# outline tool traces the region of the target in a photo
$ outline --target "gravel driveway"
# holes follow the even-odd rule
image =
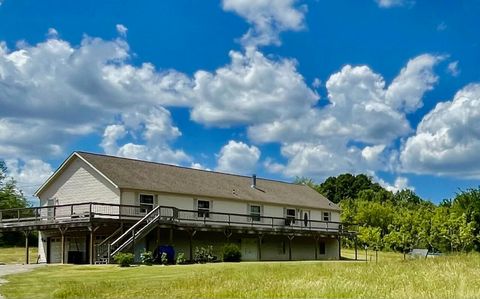
[[[44,264],[33,264],[25,265],[17,264],[13,264],[11,265],[0,265],[0,285],[7,282],[7,280],[2,277],[7,275],[21,273],[30,271],[35,268],[40,267],[46,265]],[[4,298],[0,293],[0,299],[4,299]]]

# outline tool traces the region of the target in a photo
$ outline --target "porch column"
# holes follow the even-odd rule
[[[341,237],[342,236],[338,235],[338,249],[339,261],[341,258],[341,242],[342,244],[341,240]]]
[[[190,259],[193,263],[193,237],[196,233],[196,230],[190,230],[188,231],[189,235],[189,249]]]
[[[261,261],[262,259],[262,253],[261,246],[263,238],[263,235],[259,234],[261,235],[258,235],[258,260]]]
[[[357,260],[357,237],[355,234],[354,239],[354,244],[355,256],[355,260]]]
[[[289,261],[293,260],[292,259],[292,240],[294,239],[294,235],[290,235],[288,236],[289,244]]]
[[[25,264],[29,264],[29,240],[28,242],[29,231],[27,230],[24,231],[25,239]]]
[[[156,231],[155,249],[157,249],[160,245],[160,239],[161,231],[160,231],[161,229],[159,225],[158,224]]]
[[[69,227],[59,227],[59,230],[61,234],[61,263],[64,264],[66,263],[65,258],[65,251],[66,247],[65,240],[65,234],[68,228]]]
[[[95,256],[95,252],[94,247],[95,249],[94,242],[95,240],[94,235],[95,231],[100,227],[89,226],[88,229],[90,233],[89,234],[89,263],[93,265],[94,264],[96,259]]]
[[[318,235],[314,235],[314,240],[315,256],[315,260],[318,260],[318,245],[319,237]]]
[[[173,243],[173,228],[170,228],[169,235],[169,245],[171,246]]]

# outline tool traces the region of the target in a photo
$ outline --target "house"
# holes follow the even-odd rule
[[[171,245],[176,253],[184,252],[186,259],[191,259],[196,246],[212,245],[216,256],[221,257],[221,248],[226,243],[236,243],[242,250],[242,260],[296,260],[339,259],[341,254],[341,237],[356,236],[345,224],[340,223],[340,208],[308,186],[257,178],[188,168],[164,164],[83,152],[73,152],[35,194],[40,200],[40,206],[35,208],[7,210],[0,211],[0,231],[38,231],[39,261],[49,263],[107,263],[118,251],[134,251],[137,261],[142,250],[154,250],[162,245]]]

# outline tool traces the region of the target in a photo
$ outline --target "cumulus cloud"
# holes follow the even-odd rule
[[[217,166],[215,170],[223,172],[233,173],[245,175],[249,175],[254,173],[261,154],[260,150],[255,146],[250,146],[242,142],[238,142],[231,139],[225,146],[223,146],[218,155]]]
[[[173,125],[169,111],[161,107],[145,108],[130,112],[127,112],[122,114],[120,123],[109,125],[105,128],[101,145],[105,153],[113,155],[139,159],[177,164],[191,161],[191,158],[182,150],[173,150],[170,145],[177,137],[182,136],[180,130]],[[126,136],[133,140],[133,142],[126,140]]]
[[[47,179],[53,172],[51,165],[43,161],[38,159],[34,159],[23,161],[19,159],[9,159],[5,160],[8,170],[8,175],[13,178],[17,181],[17,185],[23,192],[26,197],[32,199],[34,193],[41,184],[47,180]]]
[[[387,182],[382,179],[374,177],[375,180],[383,187],[387,190],[395,193],[406,189],[409,189],[413,191],[416,189],[414,187],[409,185],[409,181],[408,178],[399,176],[395,180],[393,184],[391,184]]]
[[[281,152],[288,162],[280,168],[274,160],[267,165],[270,170],[276,169],[287,176],[306,175],[320,179],[343,172],[363,172],[371,170],[391,170],[392,164],[391,155],[395,154],[392,143],[400,137],[404,137],[412,132],[407,114],[421,107],[424,93],[433,88],[437,79],[433,72],[433,67],[442,58],[426,54],[410,60],[388,87],[382,76],[376,73],[367,66],[345,66],[338,72],[330,76],[326,83],[329,104],[320,108],[312,107],[300,117],[281,119],[261,124],[251,125],[248,129],[248,136],[256,142],[281,142]]]
[[[417,129],[416,134],[407,139],[401,151],[400,158],[403,171],[425,174],[449,175],[480,178],[480,161],[478,154],[480,150],[480,108],[480,84],[472,84],[465,87],[456,93],[452,101],[438,103],[433,110],[424,116]]]
[[[158,72],[151,64],[145,63],[139,66],[129,65],[129,46],[123,39],[108,41],[97,38],[85,37],[79,46],[73,46],[58,37],[56,30],[50,28],[47,40],[32,46],[22,43],[17,50],[10,50],[4,42],[0,43],[0,141],[1,145],[0,155],[4,157],[18,157],[47,156],[60,153],[72,139],[99,131],[118,114],[125,110],[135,110],[137,106],[148,105],[168,105],[183,106],[187,105],[188,92],[191,88],[191,81],[187,76],[172,70]]]
[[[244,18],[252,26],[246,34],[241,39],[242,44],[246,46],[260,46],[272,44],[280,44],[279,34],[284,31],[290,30],[297,31],[304,27],[304,16],[307,9],[306,5],[296,5],[297,0],[223,0],[222,4],[223,10],[233,12]]]
[[[243,53],[230,51],[231,64],[218,69],[213,73],[202,71],[197,72],[194,77],[194,87],[192,93],[195,100],[191,114],[193,120],[207,125],[224,126],[252,124],[273,121],[277,119],[285,119],[300,116],[318,101],[318,95],[306,85],[303,78],[296,70],[296,61],[287,59],[271,60],[255,49],[248,49]]]

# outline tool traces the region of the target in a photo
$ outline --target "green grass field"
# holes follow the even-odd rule
[[[115,265],[89,266],[47,266],[38,268],[31,272],[7,277],[8,283],[0,287],[0,293],[9,298],[157,298],[161,297],[174,298],[283,298],[287,297],[354,298],[480,298],[480,254],[455,255],[424,260],[403,260],[403,255],[392,253],[379,253],[379,263],[360,261],[264,262],[224,263],[197,265],[161,266],[144,266],[121,268]],[[353,256],[353,252],[347,251],[346,256]]]
[[[23,247],[8,247],[6,248],[0,248],[0,264],[21,264],[25,263],[25,248]],[[36,263],[37,261],[38,249],[35,247],[30,247],[29,250],[29,262],[32,263]]]

